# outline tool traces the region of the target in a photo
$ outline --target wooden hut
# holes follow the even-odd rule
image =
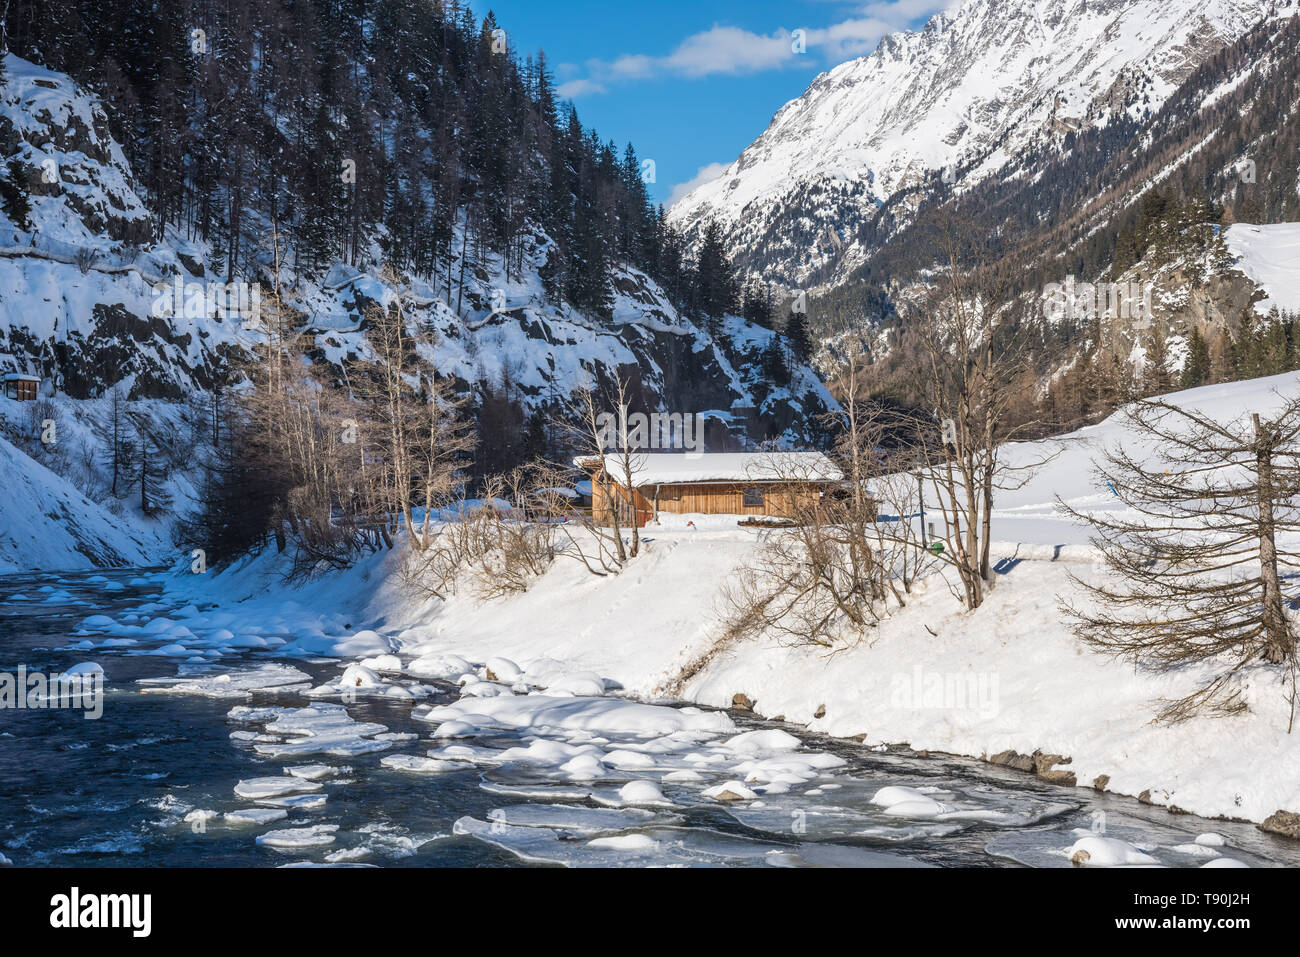
[[[3,376],[3,389],[6,397],[20,401],[34,401],[38,399],[41,380],[40,377],[16,373],[10,373]]]
[[[793,515],[800,506],[812,503],[843,481],[843,475],[822,453],[813,452],[704,453],[637,453],[579,457],[574,463],[592,476],[592,510],[595,521],[608,524],[615,508],[621,525],[632,525],[632,508],[638,528],[658,519],[660,513],[785,517]]]

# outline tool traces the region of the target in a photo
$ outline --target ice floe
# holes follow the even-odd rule
[[[422,774],[431,774],[465,770],[465,763],[447,760],[442,760],[426,757],[400,754],[398,755],[386,755],[381,759],[380,764],[390,769]]]
[[[272,830],[260,835],[255,839],[257,844],[280,850],[294,850],[309,849],[333,844],[336,839],[335,834],[339,829],[339,825],[327,824],[320,824],[307,827]]]
[[[257,752],[274,757],[296,757],[305,755],[322,754],[347,757],[386,750],[392,747],[393,741],[376,740],[376,736],[389,730],[384,726],[371,722],[360,722],[352,719],[343,705],[319,703],[305,708],[236,706],[228,714],[229,719],[237,722],[263,725],[265,734],[274,737],[275,741],[257,740],[252,745]]]
[[[309,676],[293,666],[275,663],[267,663],[250,670],[241,669],[214,675],[183,678],[148,678],[137,681],[144,693],[183,694],[216,698],[251,698],[254,692],[278,692],[305,689],[311,681]]]
[[[323,784],[286,775],[254,778],[240,781],[234,786],[234,792],[237,796],[250,800],[259,800],[287,795],[317,792],[323,790]]]

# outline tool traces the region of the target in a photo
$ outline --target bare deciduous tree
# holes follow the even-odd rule
[[[1284,607],[1281,570],[1300,568],[1300,556],[1279,544],[1279,537],[1300,533],[1300,467],[1300,399],[1291,399],[1267,419],[1256,413],[1224,424],[1201,412],[1156,400],[1139,400],[1125,409],[1126,420],[1151,451],[1141,454],[1119,447],[1106,450],[1098,465],[1098,483],[1108,483],[1127,510],[1090,512],[1060,504],[1065,513],[1090,526],[1107,569],[1119,576],[1091,583],[1075,579],[1092,603],[1063,603],[1083,640],[1101,651],[1161,668],[1219,658],[1227,668],[1192,694],[1167,704],[1159,716],[1174,721],[1199,713],[1230,713],[1244,708],[1235,676],[1253,661],[1285,667],[1295,719],[1296,634]]]
[[[635,490],[638,474],[644,470],[644,454],[630,442],[626,425],[630,398],[628,382],[619,379],[610,398],[615,412],[603,411],[595,393],[586,386],[575,391],[566,408],[564,418],[557,423],[578,453],[577,459],[593,478],[593,510],[584,538],[594,545],[594,556],[582,548],[583,542],[575,538],[571,544],[593,572],[604,574],[617,570],[640,553],[640,537]],[[618,433],[611,449],[605,415],[615,415],[619,424]],[[629,542],[624,543],[623,522],[629,526]]]
[[[854,355],[829,382],[839,408],[827,415],[836,438],[831,455],[843,479],[819,495],[809,491],[824,488],[827,476],[816,474],[808,459],[772,454],[769,469],[780,474],[779,487],[771,493],[781,503],[786,521],[763,532],[753,560],[742,566],[724,594],[731,637],[768,632],[788,642],[833,647],[843,639],[859,640],[893,607],[903,607],[923,555],[907,517],[915,491],[912,478],[900,482],[896,466],[883,449],[893,418],[871,395],[871,381],[861,355]],[[881,504],[898,509],[897,520],[881,521]]]
[[[920,314],[918,324],[923,357],[923,392],[936,420],[933,427],[916,436],[915,448],[945,524],[941,557],[957,571],[960,584],[959,596],[969,610],[979,607],[995,577],[991,564],[991,521],[996,491],[1021,487],[1050,456],[1028,463],[1012,464],[1004,454],[1004,446],[1032,429],[1032,423],[1012,423],[1009,413],[1016,399],[1015,384],[1023,380],[1027,365],[1025,342],[1012,316],[994,305],[1005,300],[973,272],[964,271],[950,250],[947,287]]]
[[[364,363],[359,389],[368,402],[370,423],[366,432],[370,457],[362,462],[380,475],[371,487],[390,516],[404,524],[411,547],[421,550],[429,548],[434,534],[434,512],[455,498],[460,486],[460,475],[474,446],[472,431],[464,415],[464,402],[455,395],[450,381],[438,379],[429,358],[436,343],[432,328],[419,324],[411,314],[408,298],[395,275],[385,272],[385,280],[398,290],[388,308],[372,307],[367,313],[367,338],[372,354]],[[423,512],[418,527],[413,513],[417,507]]]

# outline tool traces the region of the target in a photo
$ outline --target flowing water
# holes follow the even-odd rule
[[[387,754],[423,755],[449,743],[431,736],[436,725],[413,717],[412,701],[370,697],[342,703],[350,719],[382,725],[395,740],[382,751],[284,758],[258,752],[255,741],[287,740],[267,733],[267,713],[231,717],[237,707],[302,709],[314,704],[297,689],[242,698],[142,693],[141,680],[236,672],[277,660],[266,651],[248,650],[197,663],[131,646],[70,649],[77,624],[90,615],[158,614],[162,579],[133,570],[0,577],[0,671],[59,672],[79,662],[96,661],[106,673],[102,718],[89,721],[79,709],[0,709],[0,852],[18,866],[277,866],[294,862],[354,861],[383,866],[483,866],[540,863],[582,864],[1071,866],[1063,850],[1087,832],[1120,839],[1167,865],[1198,866],[1217,855],[1252,864],[1300,864],[1298,846],[1247,825],[1171,814],[1127,799],[1043,784],[1024,774],[961,759],[870,749],[785,726],[733,717],[740,730],[783,728],[804,741],[797,753],[828,752],[844,761],[749,800],[717,801],[700,795],[706,787],[739,776],[740,756],[701,739],[695,752],[661,755],[632,771],[617,769],[585,786],[550,766],[498,760],[468,760],[446,773],[419,774],[382,765]],[[320,779],[302,786],[327,799],[289,807],[282,821],[235,824],[221,814],[266,805],[234,794],[236,783],[311,764]],[[482,758],[512,747],[551,745],[545,731],[496,728],[454,742]],[[588,740],[628,761],[653,749],[645,734],[556,735],[557,748]],[[882,787],[913,788],[944,804],[941,815],[884,808],[870,800]],[[278,848],[256,841],[266,831],[322,826],[328,836],[311,846]],[[619,785],[638,779],[658,780],[667,805],[619,800]],[[291,663],[318,684],[339,679],[339,661],[294,659]],[[423,682],[434,690],[420,707],[456,702],[459,690],[451,683]],[[1214,848],[1194,841],[1212,831],[1227,842]]]

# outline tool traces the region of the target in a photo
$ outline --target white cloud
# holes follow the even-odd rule
[[[668,55],[625,54],[610,61],[595,59],[586,62],[587,77],[562,84],[557,92],[568,97],[604,92],[608,84],[667,76],[695,79],[716,75],[742,75],[798,65],[804,56],[816,55],[829,65],[869,53],[884,35],[897,31],[918,18],[955,7],[960,0],[877,0],[856,6],[857,15],[823,28],[802,28],[805,53],[796,52],[793,31],[784,27],[766,35],[737,27],[717,25],[687,37]]]
[[[688,37],[667,57],[623,56],[610,64],[611,73],[622,78],[639,78],[661,72],[693,78],[717,74],[745,74],[789,65],[794,55],[790,31],[780,30],[766,36],[735,27],[715,26],[708,30]]]
[[[870,16],[886,18],[894,22],[908,22],[923,17],[927,18],[938,12],[956,9],[961,4],[961,0],[888,0],[888,2],[870,2],[863,5],[860,11]]]
[[[716,162],[701,167],[693,178],[685,182],[673,186],[668,201],[669,207],[698,187],[719,177],[725,170],[728,164]]]
[[[814,29],[807,31],[807,42],[810,49],[820,49],[824,59],[831,63],[837,63],[872,52],[882,37],[896,30],[895,26],[889,22],[873,17],[865,17],[846,20],[823,29]]]
[[[606,89],[604,85],[589,78],[580,78],[559,84],[556,88],[556,94],[562,98],[573,99],[584,95],[605,93]]]

